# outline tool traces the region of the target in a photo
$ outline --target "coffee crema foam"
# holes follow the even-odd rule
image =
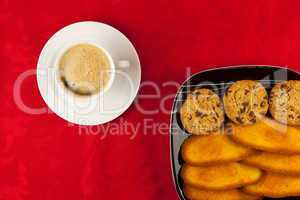
[[[76,94],[83,95],[89,95],[97,93],[101,91],[106,87],[110,80],[111,76],[110,68],[111,69],[109,60],[105,52],[99,48],[93,45],[87,44],[79,44],[72,47],[65,52],[62,56],[59,61],[59,68],[61,79],[66,87]]]

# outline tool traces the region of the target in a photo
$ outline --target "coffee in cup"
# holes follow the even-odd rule
[[[60,58],[58,64],[59,69],[60,77],[65,86],[74,93],[80,95],[89,95],[96,94],[100,92],[105,90],[109,85],[111,81],[112,77],[112,73],[113,65],[108,54],[102,49],[92,44],[86,44],[82,43],[71,47],[64,52]]]

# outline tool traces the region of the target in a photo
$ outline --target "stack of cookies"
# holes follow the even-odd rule
[[[193,200],[241,200],[260,199],[264,197],[277,197],[300,196],[300,129],[296,126],[300,126],[300,104],[296,104],[300,98],[300,81],[288,81],[275,84],[271,91],[269,99],[266,89],[257,81],[244,80],[236,82],[229,87],[223,96],[223,101],[213,90],[201,88],[195,90],[188,95],[180,110],[180,116],[183,127],[192,135],[185,140],[181,148],[181,155],[184,161],[181,171],[181,176],[184,183],[183,191],[188,199]]]

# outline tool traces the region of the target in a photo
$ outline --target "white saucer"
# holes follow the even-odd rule
[[[57,115],[66,120],[73,123],[83,125],[94,125],[106,123],[120,116],[132,103],[138,91],[141,79],[141,72],[140,63],[137,52],[132,44],[121,32],[110,26],[99,22],[79,22],[65,27],[57,32],[48,40],[41,53],[38,61],[37,70],[37,80],[40,93],[46,103]],[[82,97],[75,95],[69,95],[67,89],[61,87],[57,80],[57,70],[55,70],[55,63],[62,50],[74,43],[91,43],[96,44],[106,49],[114,61],[116,68],[115,80],[109,90],[98,96]],[[130,67],[119,66],[118,61],[128,61]]]

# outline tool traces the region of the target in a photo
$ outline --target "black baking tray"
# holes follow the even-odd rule
[[[196,88],[209,88],[213,90],[222,97],[228,86],[238,80],[258,80],[263,84],[269,93],[270,90],[275,83],[287,80],[300,80],[300,76],[298,72],[292,70],[285,67],[258,65],[241,65],[237,66],[224,67],[203,71],[193,75],[190,77],[182,84],[175,97],[172,110],[170,125],[170,142],[171,146],[170,151],[172,168],[174,184],[181,200],[187,200],[182,191],[183,182],[179,176],[181,167],[183,163],[180,153],[181,144],[189,135],[184,129],[181,123],[179,115],[179,110],[188,93],[192,91]],[[286,198],[278,198],[276,199],[293,200],[300,199],[300,197],[290,197]],[[270,199],[272,198],[264,198],[264,200]]]

